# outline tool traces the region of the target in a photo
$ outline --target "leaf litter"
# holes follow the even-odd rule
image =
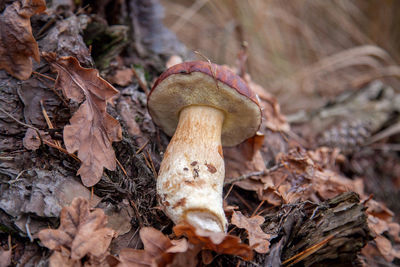
[[[89,263],[97,263],[106,261],[109,254],[108,249],[115,232],[111,229],[106,227],[107,223],[107,217],[101,209],[97,209],[90,211],[88,200],[81,198],[75,198],[69,206],[62,209],[60,217],[60,225],[58,229],[45,229],[40,231],[38,235],[44,246],[54,251],[50,259],[50,266],[60,266],[59,264],[67,263],[71,266],[79,266],[82,259],[87,255]]]
[[[231,223],[237,227],[242,228],[246,230],[248,234],[249,244],[256,252],[264,254],[268,252],[270,243],[269,240],[272,237],[268,234],[264,233],[260,226],[264,223],[265,219],[261,216],[257,215],[249,218],[245,216],[239,211],[234,211],[232,216]]]
[[[32,72],[32,64],[31,57],[37,62],[40,62],[40,57],[38,44],[32,34],[32,29],[30,21],[31,16],[44,12],[46,8],[46,4],[44,0],[25,0],[21,2],[19,1],[14,1],[11,5],[7,6],[3,13],[0,16],[0,69],[4,69],[13,76],[21,80],[25,80],[29,78]]]
[[[260,199],[275,207],[307,200],[322,200],[350,190],[358,192],[364,200],[369,218],[369,225],[377,235],[374,249],[389,261],[399,257],[398,249],[400,226],[393,222],[393,213],[381,204],[364,195],[362,179],[351,180],[341,175],[333,168],[341,155],[322,147],[314,151],[295,148],[277,155],[274,159],[277,164],[273,170],[267,169],[261,141],[256,139],[247,141],[242,147],[236,149],[236,157],[226,157],[227,162],[234,162],[231,177],[246,175],[242,180],[235,182],[238,186],[250,191],[255,191]],[[103,168],[115,169],[115,154],[110,143],[121,140],[119,123],[106,112],[106,102],[118,93],[115,89],[99,77],[96,70],[82,68],[76,58],[72,57],[57,58],[55,54],[45,53],[44,56],[58,73],[56,86],[62,89],[65,97],[82,104],[64,130],[64,141],[70,153],[77,151],[83,163],[78,173],[86,186],[94,185],[100,180]],[[140,234],[145,250],[137,250],[127,249],[120,252],[121,266],[138,266],[136,261],[145,266],[164,266],[171,263],[183,266],[195,266],[197,262],[197,254],[202,251],[203,262],[211,263],[212,257],[210,250],[239,256],[248,261],[252,256],[252,247],[258,253],[268,253],[270,236],[262,231],[261,226],[264,222],[264,218],[260,216],[245,217],[240,211],[233,211],[232,224],[247,231],[250,247],[241,243],[238,237],[223,234],[211,233],[186,225],[179,225],[174,228],[176,236],[185,235],[188,239],[171,240],[155,228],[142,228]],[[114,232],[105,226],[106,216],[99,210],[90,212],[84,200],[74,200],[72,205],[63,209],[60,228],[56,230],[45,230],[41,232],[44,244],[51,249],[55,250],[50,260],[51,265],[81,266],[83,257],[85,266],[113,266],[119,262],[107,252]],[[279,104],[273,97],[265,93],[264,89],[252,82],[249,76],[245,78],[254,91],[258,92],[265,117],[263,127],[273,132],[290,133],[290,128],[285,118],[280,112]],[[32,66],[30,62],[30,71],[24,68],[7,71],[20,79],[31,73]],[[29,56],[21,52],[22,60],[39,59],[38,51],[33,43]],[[42,12],[42,7],[31,6],[27,9],[38,9],[34,13]],[[77,223],[71,226],[65,213]],[[33,133],[30,133],[32,141],[37,141]],[[41,5],[44,1],[29,1]],[[258,174],[246,176],[250,171]],[[27,21],[30,31],[29,13]],[[2,47],[0,43],[0,64]],[[28,1],[23,1],[24,8]],[[2,16],[0,23],[5,23]],[[29,31],[27,39],[31,38]]]
[[[65,97],[79,103],[83,102],[70,120],[70,125],[64,126],[64,142],[68,152],[71,153],[78,151],[78,158],[83,162],[77,173],[81,178],[84,185],[88,187],[95,185],[101,178],[104,167],[110,170],[115,170],[116,166],[116,160],[115,153],[111,143],[122,140],[122,130],[119,122],[106,112],[107,101],[119,92],[106,81],[100,77],[97,69],[89,69],[81,67],[77,59],[73,57],[63,57],[57,58],[56,53],[43,53],[43,57],[48,61],[54,70],[58,72],[58,76],[55,84],[56,88],[61,88]]]

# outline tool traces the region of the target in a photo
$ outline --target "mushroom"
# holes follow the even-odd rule
[[[223,208],[223,185],[225,170],[222,146],[234,146],[253,136],[259,128],[262,115],[256,96],[242,79],[227,68],[202,61],[194,61],[177,64],[166,70],[156,81],[148,97],[148,110],[154,122],[163,129],[166,134],[173,136],[165,152],[157,180],[157,194],[165,212],[176,224],[186,222],[196,227],[215,232],[225,232],[227,224]]]

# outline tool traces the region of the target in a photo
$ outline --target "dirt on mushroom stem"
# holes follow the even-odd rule
[[[223,156],[221,152],[221,130],[224,118],[224,112],[212,107],[191,105],[183,109],[180,114],[178,126],[165,153],[157,182],[157,190],[166,213],[176,224],[185,221],[197,227],[207,230],[218,232],[225,231],[227,222],[224,214],[222,197],[223,183],[225,172]]]

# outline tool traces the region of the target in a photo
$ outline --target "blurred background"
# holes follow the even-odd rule
[[[314,148],[325,146],[338,149],[347,156],[340,166],[340,171],[350,178],[364,177],[366,191],[387,204],[396,214],[400,214],[400,122],[400,69],[398,63],[400,59],[400,1],[394,0],[195,0],[160,0],[165,9],[164,22],[190,50],[197,51],[215,63],[245,68],[252,80],[276,97],[294,132],[303,147]],[[381,82],[370,83],[377,80]]]
[[[255,81],[277,97],[285,114],[301,110],[310,110],[319,107],[345,90],[354,90],[378,78],[384,78],[386,83],[395,85],[400,74],[400,70],[397,64],[400,58],[400,1],[392,0],[335,0],[331,1],[311,0],[217,0],[173,0],[160,0],[165,8],[165,23],[189,49],[199,51],[213,62],[234,66],[238,66],[238,55],[244,48],[247,53],[246,69]]]

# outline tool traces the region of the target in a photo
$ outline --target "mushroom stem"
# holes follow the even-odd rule
[[[221,110],[208,106],[200,106],[192,105],[181,110],[177,128],[167,148],[161,165],[157,182],[157,189],[160,200],[165,209],[166,214],[177,224],[185,221],[197,227],[216,232],[225,232],[227,222],[224,214],[222,192],[225,173],[221,142],[221,131],[224,118],[224,114]]]

